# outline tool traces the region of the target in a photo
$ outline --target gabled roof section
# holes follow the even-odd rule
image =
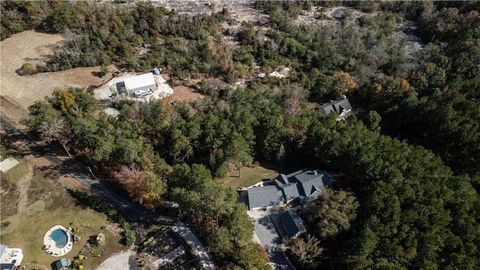
[[[335,110],[331,103],[326,103],[322,105],[319,108],[320,112],[326,115],[328,115],[333,112],[335,112]]]
[[[299,188],[298,187],[300,196],[307,197],[307,198],[311,196],[317,192],[321,192],[323,188],[331,185],[331,177],[328,173],[324,172],[319,172],[315,170],[304,170],[297,174],[292,177],[298,182]]]
[[[280,183],[286,185],[284,184],[288,184],[288,180],[286,176],[283,174],[279,174],[275,179],[279,181]]]
[[[306,230],[301,219],[293,212],[289,210],[280,215],[280,221],[287,234],[290,238],[296,237],[306,232]]]
[[[247,191],[248,197],[248,201],[249,209],[267,207],[275,205],[279,203],[281,199],[282,193],[278,190],[276,186],[271,185],[267,186],[249,188]]]
[[[287,185],[279,186],[283,194],[285,202],[288,202],[300,196],[297,184],[289,184]]]

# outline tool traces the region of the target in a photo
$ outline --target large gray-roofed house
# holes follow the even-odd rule
[[[280,191],[273,185],[268,185],[266,186],[249,188],[247,191],[249,209],[251,210],[263,208],[268,208],[272,207],[276,205],[281,201],[282,197],[281,191]]]
[[[328,173],[314,170],[300,170],[287,175],[280,174],[274,179],[273,184],[257,187],[247,189],[247,200],[249,209],[252,210],[262,208],[268,208],[278,204],[281,202],[287,203],[295,199],[303,200],[318,197],[324,188],[332,186],[332,178]]]

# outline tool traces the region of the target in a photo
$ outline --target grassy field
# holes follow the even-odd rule
[[[0,214],[3,216],[8,215],[12,215],[16,214],[17,210],[17,205],[19,201],[19,197],[17,193],[17,182],[28,173],[29,169],[27,162],[23,159],[19,157],[15,150],[10,149],[6,148],[3,144],[0,144],[0,151],[1,159],[7,158],[9,156],[14,156],[19,163],[14,167],[5,173],[0,172]]]
[[[28,166],[27,162],[23,159],[16,158],[19,163],[14,167],[7,171],[8,172],[2,173],[0,171],[0,176],[2,180],[3,181],[7,181],[11,184],[16,184],[16,182],[24,176],[28,171]]]
[[[2,228],[0,235],[0,242],[11,247],[18,247],[23,249],[24,257],[23,264],[28,269],[51,269],[51,263],[59,259],[52,257],[42,250],[44,233],[51,227],[58,224],[67,227],[73,227],[77,231],[81,238],[79,243],[74,244],[72,251],[65,256],[66,258],[73,259],[85,244],[90,236],[103,232],[106,237],[106,243],[104,247],[96,250],[95,252],[99,257],[91,256],[85,261],[84,266],[88,269],[92,269],[112,254],[125,248],[120,244],[121,236],[113,230],[109,230],[111,224],[107,219],[105,215],[96,212],[90,209],[86,209],[76,205],[76,202],[70,196],[63,187],[59,186],[55,181],[45,176],[39,172],[35,172],[32,181],[31,186],[28,192],[29,203],[27,208],[23,212],[10,216],[1,216]]]
[[[242,168],[240,172],[240,176],[238,176],[238,171],[233,172],[233,174],[229,176],[223,178],[215,179],[216,182],[226,187],[230,187],[236,189],[242,187],[246,187],[252,185],[261,181],[264,179],[270,179],[278,175],[278,172],[273,169],[268,168],[258,165],[252,165],[252,167],[246,167]]]

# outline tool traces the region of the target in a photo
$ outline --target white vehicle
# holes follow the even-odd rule
[[[160,74],[162,71],[162,69],[157,67],[156,67],[152,69],[152,73],[156,75],[160,75]]]
[[[137,98],[146,96],[151,94],[154,92],[150,89],[144,89],[140,90],[136,90],[134,93],[134,96],[137,97]]]

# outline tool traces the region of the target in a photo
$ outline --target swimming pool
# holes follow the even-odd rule
[[[60,229],[56,229],[51,232],[50,237],[55,243],[55,246],[58,248],[64,248],[68,241],[68,238],[67,234],[64,230],[59,228]]]

